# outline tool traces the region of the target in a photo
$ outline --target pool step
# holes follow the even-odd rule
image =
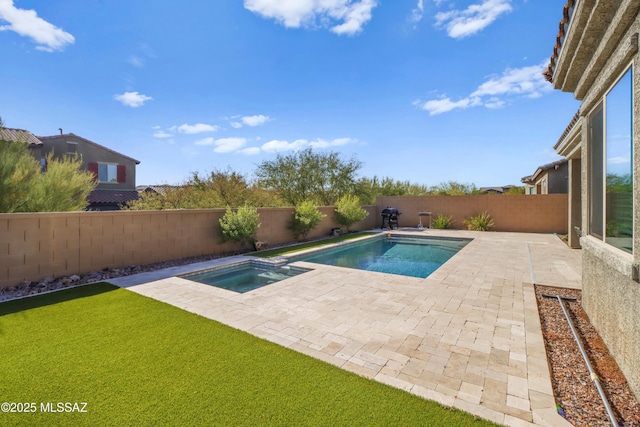
[[[277,281],[286,279],[291,277],[285,274],[274,272],[263,272],[265,273],[261,273],[257,276],[270,280]]]

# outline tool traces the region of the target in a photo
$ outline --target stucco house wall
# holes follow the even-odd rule
[[[638,130],[640,126],[640,58],[638,51],[638,34],[640,30],[640,0],[624,0],[613,2],[590,0],[570,0],[565,7],[565,15],[547,76],[557,89],[572,93],[582,102],[575,126],[555,147],[558,153],[570,159],[570,211],[569,225],[579,223],[583,258],[583,307],[619,365],[636,396],[640,397],[640,199],[640,140]],[[595,229],[590,229],[591,204],[599,204],[597,199],[590,200],[591,194],[603,194],[590,188],[590,179],[598,170],[590,163],[600,155],[589,157],[594,139],[590,133],[590,119],[595,124],[597,108],[621,77],[630,67],[632,89],[631,138],[633,198],[632,204],[633,214],[631,250],[624,250],[614,246],[615,238],[599,236]],[[574,214],[578,207],[581,213],[580,221]],[[609,208],[606,200],[603,208],[606,215]],[[579,177],[575,168],[580,170]],[[609,120],[605,114],[605,123]]]
[[[43,156],[53,153],[54,158],[60,158],[67,155],[76,156],[81,159],[81,168],[92,172],[97,182],[96,188],[90,193],[87,199],[89,203],[88,210],[119,210],[122,206],[138,198],[136,187],[136,165],[140,163],[139,161],[82,137],[71,133],[58,135],[37,137],[42,141],[43,146],[42,151]]]
[[[59,135],[38,137],[43,143],[42,155],[46,155],[53,152],[54,157],[61,157],[65,155],[72,155],[80,157],[83,169],[90,170],[90,165],[103,163],[124,166],[125,170],[123,180],[112,182],[98,182],[96,189],[110,190],[113,189],[120,189],[135,190],[136,186],[136,166],[139,161],[112,150],[99,144],[76,135],[72,133]]]
[[[564,194],[568,193],[568,180],[569,168],[568,163],[565,159],[540,166],[533,175],[521,178],[521,180],[525,185],[525,194],[529,195],[552,194]]]

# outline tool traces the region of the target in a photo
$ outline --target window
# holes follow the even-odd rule
[[[94,179],[102,183],[126,183],[126,166],[121,164],[120,165],[111,163],[100,163],[90,162],[87,167],[89,171],[93,173]]]
[[[71,156],[73,156],[77,155],[77,149],[78,143],[73,141],[67,141],[67,154]]]
[[[117,182],[117,165],[113,164],[98,164],[98,178],[100,182]]]
[[[588,146],[589,234],[627,252],[632,253],[633,227],[633,202],[632,139],[633,132],[632,119],[633,104],[632,69],[630,67],[606,95],[602,103],[589,115]]]

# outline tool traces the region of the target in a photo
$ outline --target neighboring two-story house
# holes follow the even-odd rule
[[[525,194],[529,195],[540,194],[566,194],[568,190],[568,162],[566,158],[537,167],[533,175],[522,177],[521,182],[525,184]]]
[[[52,152],[55,159],[66,155],[80,157],[82,168],[93,173],[98,183],[96,188],[88,195],[89,210],[118,210],[121,205],[138,199],[138,194],[136,187],[136,165],[140,163],[139,161],[72,133],[37,137],[43,143],[42,154],[43,158]]]
[[[65,156],[75,156],[81,159],[81,168],[92,172],[97,182],[97,186],[88,197],[88,210],[118,210],[124,204],[138,199],[138,193],[136,189],[136,165],[140,163],[139,161],[72,133],[37,137],[27,130],[8,128],[0,128],[0,139],[18,143],[26,143],[32,156],[40,162],[42,171],[46,171],[46,157],[52,153],[54,158],[61,158]]]

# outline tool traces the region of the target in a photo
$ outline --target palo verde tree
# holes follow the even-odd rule
[[[40,163],[30,154],[26,142],[0,140],[0,212],[6,213],[25,212],[52,212],[82,210],[88,205],[87,196],[95,186],[91,172],[80,170],[80,160],[68,157],[60,159],[54,159],[52,155],[47,156],[47,171],[42,171]]]
[[[202,175],[198,172],[194,172],[187,185],[192,185],[195,192],[199,197],[209,201],[210,207],[222,207],[229,206],[238,207],[248,203],[253,204],[252,195],[252,188],[245,176],[240,173],[235,171],[229,167],[225,170],[214,170],[207,175]]]
[[[440,184],[431,188],[430,191],[433,195],[447,195],[451,196],[468,195],[472,195],[481,194],[475,185],[471,183],[461,183],[454,181],[448,181]]]
[[[276,191],[284,203],[294,206],[298,206],[304,201],[312,201],[320,205],[334,205],[342,195],[353,192],[355,188],[356,174],[363,164],[354,158],[347,160],[342,159],[342,155],[336,152],[324,153],[314,152],[312,147],[286,156],[279,154],[275,160],[263,161],[257,168],[255,173],[259,183],[263,185],[265,189]]]
[[[229,167],[225,170],[215,170],[207,174],[201,174],[197,172],[192,172],[191,177],[179,185],[171,186],[167,185],[161,186],[161,191],[142,194],[138,200],[130,203],[129,209],[138,210],[187,209],[199,209],[233,207],[239,207],[246,204],[257,207],[278,206],[280,201],[274,196],[274,192],[269,192],[262,188],[258,184],[252,183],[243,175]]]
[[[415,184],[408,181],[395,180],[389,177],[378,178],[376,175],[372,178],[360,178],[356,184],[356,188],[355,193],[364,204],[374,204],[377,196],[418,196],[427,194],[428,190],[427,186],[419,184]]]

